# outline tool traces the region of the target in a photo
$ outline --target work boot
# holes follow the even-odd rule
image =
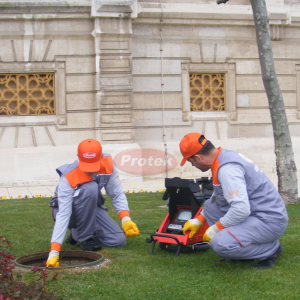
[[[83,250],[92,251],[96,251],[101,249],[102,248],[101,245],[100,245],[96,243],[95,242],[93,238],[90,238],[80,243],[79,244],[80,248]]]
[[[222,262],[228,263],[237,262],[235,263],[246,262],[252,262],[255,260],[253,259],[234,259],[222,258],[224,259],[219,259],[212,261],[218,263],[224,263]]]
[[[71,244],[73,246],[77,245],[77,243],[73,238],[71,232],[70,234],[67,238],[65,242],[67,243],[65,244]]]
[[[261,269],[267,269],[273,267],[276,263],[277,259],[279,258],[283,251],[283,248],[281,244],[280,244],[278,248],[275,252],[275,253],[270,256],[264,260],[259,261],[257,265],[253,266],[254,268]]]

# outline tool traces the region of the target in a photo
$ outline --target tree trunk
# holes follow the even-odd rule
[[[275,69],[271,41],[269,23],[265,0],[250,0],[252,7],[255,26],[258,49],[262,75],[264,86],[267,94],[272,122],[275,145],[276,162],[276,166],[278,178],[278,190],[285,204],[292,203],[299,203],[298,198],[297,171],[294,159],[294,155],[292,147],[292,143],[281,90],[279,86]]]

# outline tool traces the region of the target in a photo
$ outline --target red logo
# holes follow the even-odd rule
[[[125,150],[119,153],[115,156],[114,160],[116,164],[117,168],[127,173],[135,174],[148,175],[157,174],[166,172],[166,168],[169,171],[173,169],[177,166],[178,162],[175,156],[169,153],[166,155],[165,151],[149,148],[144,148],[142,149],[131,149]]]
[[[83,154],[83,157],[88,159],[95,158],[96,157],[96,153],[91,152],[87,152]]]

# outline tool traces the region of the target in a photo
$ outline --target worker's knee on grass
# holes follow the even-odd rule
[[[125,235],[121,233],[120,235],[119,233],[115,240],[116,246],[113,247],[122,247],[126,245],[126,239]]]
[[[125,234],[121,233],[119,235],[119,233],[109,237],[107,235],[105,239],[101,239],[101,242],[103,246],[110,247],[124,247],[126,244],[126,239]]]

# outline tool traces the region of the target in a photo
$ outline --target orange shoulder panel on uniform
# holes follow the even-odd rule
[[[212,166],[212,174],[213,184],[216,185],[220,185],[220,183],[219,183],[217,178],[217,174],[219,167],[219,162],[218,157],[220,153],[222,150],[221,146],[219,149],[218,147],[218,151],[214,159]]]
[[[109,174],[113,173],[113,161],[111,156],[104,156],[106,157],[102,157],[101,162],[101,166],[99,171],[98,174]]]
[[[69,183],[72,188],[76,188],[77,185],[93,180],[93,177],[92,177],[88,175],[84,172],[79,169],[79,167],[78,167],[73,170],[65,175],[65,176]]]

